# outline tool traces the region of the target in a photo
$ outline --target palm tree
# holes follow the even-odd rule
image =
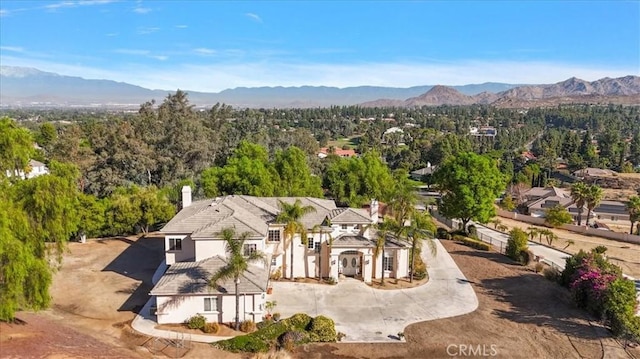
[[[587,194],[585,200],[588,211],[586,222],[588,228],[589,225],[590,217],[592,210],[598,206],[603,197],[603,189],[596,185],[591,185],[588,187]]]
[[[571,187],[571,196],[578,210],[578,226],[581,225],[583,209],[588,195],[588,186],[583,182],[575,182]]]
[[[497,229],[500,224],[502,224],[502,223],[501,219],[497,218],[495,218],[488,221],[493,224],[494,224],[494,229]]]
[[[381,254],[382,256],[381,275],[381,285],[384,285],[384,257],[386,241],[387,237],[392,233],[395,233],[399,227],[396,221],[392,219],[388,218],[384,218],[383,223],[374,223],[367,227],[373,227],[376,231],[376,244],[373,253],[373,255],[376,260]]]
[[[536,227],[531,226],[527,228],[529,230],[528,233],[530,240],[534,240],[535,236],[539,234],[540,231],[541,230]]]
[[[302,243],[306,245],[307,240],[306,236],[307,230],[300,220],[303,216],[316,211],[316,209],[312,206],[302,206],[302,203],[300,199],[296,199],[293,204],[278,200],[281,212],[277,216],[276,221],[285,225],[284,232],[285,241],[284,246],[286,249],[290,244],[290,261],[289,265],[290,269],[290,279],[293,280],[294,273],[293,271],[294,249],[294,236],[299,233]]]
[[[410,282],[412,283],[414,272],[415,256],[416,250],[420,251],[422,249],[423,239],[431,239],[427,242],[429,246],[432,254],[436,254],[436,248],[434,240],[434,234],[436,227],[431,218],[427,213],[421,212],[414,212],[411,221],[410,225],[401,229],[406,236],[407,242],[411,245],[410,266]]]
[[[390,204],[390,208],[397,223],[404,226],[405,221],[409,219],[414,210],[417,199],[417,195],[414,187],[410,181],[406,172],[401,170],[394,173],[395,183],[391,196],[392,200]]]
[[[626,205],[627,210],[629,214],[629,220],[631,221],[631,225],[630,234],[633,234],[633,231],[635,222],[636,222],[640,221],[640,197],[636,196],[629,197],[629,201]]]
[[[262,252],[256,251],[251,251],[244,254],[244,244],[249,235],[248,231],[237,236],[235,229],[230,227],[222,230],[221,235],[224,241],[227,254],[227,264],[219,269],[209,280],[210,286],[218,287],[218,283],[221,281],[233,280],[235,285],[236,308],[235,325],[235,329],[239,331],[239,295],[238,286],[240,282],[240,278],[248,269],[249,264],[260,261],[264,262],[266,257]]]

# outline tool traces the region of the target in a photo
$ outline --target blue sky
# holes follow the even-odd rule
[[[575,76],[586,80],[640,74],[640,1],[311,1],[305,2],[283,1],[181,1],[17,1],[1,0],[0,5],[0,65],[33,67],[66,75],[122,81],[154,89],[205,91],[217,91],[234,87],[320,85],[342,87],[368,85],[404,87],[435,84],[456,85],[487,82],[528,83],[553,83]]]

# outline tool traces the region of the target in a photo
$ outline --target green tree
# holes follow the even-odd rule
[[[560,227],[564,224],[572,223],[573,219],[571,215],[566,208],[559,204],[549,208],[545,212],[545,223],[550,226],[556,228]]]
[[[514,227],[509,233],[509,237],[507,243],[505,254],[509,257],[516,261],[521,262],[522,258],[522,252],[527,251],[528,247],[527,233],[518,227]]]
[[[385,249],[388,237],[393,234],[397,233],[400,226],[394,219],[388,218],[384,218],[383,222],[379,223],[375,223],[370,226],[376,233],[376,241],[373,253],[373,257],[375,258],[377,264],[377,258],[381,256],[383,257],[382,264],[380,267],[381,275],[381,285],[384,285],[384,281],[385,277],[384,275],[385,271],[384,267]]]
[[[470,152],[458,155],[445,162],[434,174],[434,181],[438,190],[442,193],[442,201],[438,210],[444,215],[450,218],[460,218],[465,229],[469,221],[474,220],[485,223],[495,216],[494,201],[505,188],[505,181],[495,162],[485,157]]]
[[[429,214],[425,212],[416,212],[411,216],[410,223],[403,232],[405,233],[407,241],[411,247],[410,262],[410,282],[414,281],[413,280],[415,265],[418,260],[416,254],[420,253],[424,242],[426,239],[432,254],[436,254],[436,248],[434,239],[434,235],[436,228],[436,226]]]
[[[579,226],[581,225],[583,209],[588,195],[588,186],[583,182],[575,182],[571,187],[571,196],[575,204],[578,211],[577,221]]]
[[[235,327],[235,331],[239,330],[239,317],[240,311],[239,307],[240,299],[240,295],[238,287],[243,274],[248,271],[250,263],[265,262],[265,256],[262,252],[256,251],[250,251],[245,254],[245,242],[249,236],[248,232],[237,235],[234,228],[226,228],[222,230],[221,235],[225,245],[225,249],[227,253],[226,264],[217,271],[210,279],[209,283],[216,288],[220,286],[220,282],[225,281],[233,280],[235,288],[235,300],[236,304]]]
[[[634,226],[636,222],[640,221],[640,196],[631,196],[629,200],[626,205],[627,212],[629,213],[629,219],[631,223],[630,234],[633,234]]]
[[[78,210],[79,220],[79,230],[89,237],[98,237],[108,233],[105,232],[107,224],[106,218],[108,209],[110,207],[109,198],[99,199],[93,195],[81,193],[78,198],[79,202]]]
[[[265,148],[259,145],[246,141],[242,141],[228,160],[224,167],[215,167],[204,170],[201,176],[201,184],[206,196],[211,197],[220,195],[239,194],[258,196],[273,196],[275,192],[275,188],[277,175],[274,170],[272,165],[269,161],[268,154]]]
[[[115,235],[134,233],[139,229],[144,233],[147,233],[152,225],[169,220],[175,213],[175,206],[170,203],[162,191],[159,191],[155,186],[143,187],[139,187],[134,185],[126,188],[118,188],[111,198],[110,215],[110,221],[109,225]]]
[[[321,198],[323,194],[320,177],[312,176],[307,160],[307,155],[300,149],[294,146],[290,146],[286,150],[277,152],[275,157],[274,166],[279,179],[278,184],[275,190],[276,195],[280,196],[297,197],[308,196]]]
[[[403,224],[412,217],[417,201],[417,195],[415,187],[404,170],[399,170],[394,173],[394,184],[393,191],[391,195],[390,207],[394,217],[398,223]]]
[[[294,280],[293,262],[294,264],[294,238],[296,234],[299,234],[302,242],[305,246],[307,243],[307,229],[304,224],[300,221],[305,215],[316,211],[314,207],[309,205],[303,206],[301,200],[297,198],[293,204],[278,200],[280,212],[275,220],[278,223],[284,224],[284,233],[285,241],[282,247],[286,247],[290,246],[290,261],[289,265],[290,269],[290,279]]]
[[[602,190],[603,189],[596,185],[589,185],[587,191],[587,195],[585,199],[585,202],[588,210],[586,222],[587,226],[588,226],[593,209],[597,207],[600,203],[604,195]]]
[[[21,127],[14,121],[6,117],[0,118],[0,177],[5,177],[8,171],[13,174],[16,171],[26,171],[28,163],[35,153],[33,137],[27,129]]]

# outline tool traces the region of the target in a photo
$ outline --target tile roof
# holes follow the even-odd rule
[[[276,218],[279,213],[279,201],[294,203],[298,198],[303,206],[312,206],[316,210],[304,216],[300,220],[309,230],[321,223],[332,211],[337,209],[335,201],[308,197],[256,197],[240,195],[232,195],[223,197],[198,201],[183,209],[160,230],[164,233],[174,233],[191,234],[192,239],[219,238],[219,234],[224,228],[235,227],[238,233],[249,232],[251,238],[263,238],[267,235],[269,224],[275,223]],[[349,212],[353,218],[358,217],[359,211],[354,209]],[[361,219],[352,223],[360,223]]]
[[[332,223],[341,224],[367,224],[371,223],[371,219],[369,215],[369,210],[364,209],[344,208],[340,208],[330,211],[328,216]]]
[[[221,282],[217,288],[209,285],[209,280],[217,270],[227,264],[226,259],[220,256],[215,256],[196,262],[179,262],[171,265],[150,293],[152,295],[178,295],[219,294],[235,294],[235,285],[233,280]],[[261,293],[265,291],[268,283],[269,274],[266,268],[255,266],[250,266],[248,270],[241,276],[238,288],[238,293]]]

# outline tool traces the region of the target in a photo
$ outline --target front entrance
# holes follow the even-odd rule
[[[354,251],[344,251],[340,256],[340,273],[344,275],[353,277],[361,275],[361,253]]]

